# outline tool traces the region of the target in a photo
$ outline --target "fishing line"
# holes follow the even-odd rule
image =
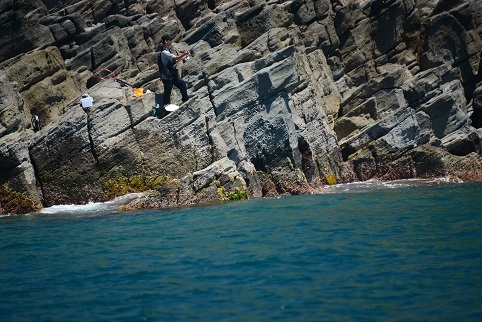
[[[197,43],[198,45],[201,40],[202,40],[217,27],[215,23],[214,25],[209,31],[205,33],[203,37],[196,42],[191,48],[191,52],[197,45]]]
[[[214,22],[214,26],[208,31],[195,43],[194,44],[190,49],[190,51],[193,51],[195,47],[199,44],[201,40],[203,40],[217,27],[216,22]],[[222,21],[226,21],[225,20],[227,17],[225,14],[224,17],[223,16]],[[189,54],[185,59],[186,61],[190,59],[190,58]]]
[[[134,96],[138,97],[143,95],[144,94],[144,90],[141,86],[141,88],[135,88],[134,86],[123,80],[118,78],[114,71],[111,70],[106,68],[101,67],[97,67],[93,72],[94,76],[99,79],[101,80],[105,80],[114,79],[114,80],[122,85],[125,85],[130,87],[133,88],[134,94]]]
[[[129,86],[133,88],[134,88],[134,86],[121,79],[117,78],[117,76],[114,71],[111,70],[106,68],[100,67],[93,71],[94,76],[98,78],[98,79],[105,80],[113,79],[117,82],[123,85]]]

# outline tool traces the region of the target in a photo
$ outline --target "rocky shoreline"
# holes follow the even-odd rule
[[[482,4],[475,0],[385,0],[363,1],[348,0],[268,1],[152,1],[84,0],[20,1],[6,0],[0,8],[2,26],[0,54],[0,212],[27,212],[58,204],[82,204],[92,201],[105,201],[129,192],[148,191],[128,209],[168,207],[256,197],[323,192],[323,185],[373,179],[382,180],[446,177],[466,182],[482,180]],[[191,59],[179,64],[189,92],[197,97],[185,106],[163,118],[151,117],[152,108],[161,101],[163,90],[156,63],[161,36],[166,33],[175,35],[174,46],[180,52],[195,46]],[[129,84],[96,78],[93,71],[100,67],[107,68]],[[78,105],[81,93],[90,93],[95,104],[86,112]],[[39,115],[42,129],[34,133],[30,120],[33,114]],[[133,96],[133,88],[144,88],[142,97]],[[174,92],[173,101],[180,102],[179,93]]]

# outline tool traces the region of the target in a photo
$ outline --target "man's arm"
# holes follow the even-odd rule
[[[183,59],[189,55],[189,50],[188,50],[183,53],[179,55],[173,57],[176,61],[176,62],[182,59]]]

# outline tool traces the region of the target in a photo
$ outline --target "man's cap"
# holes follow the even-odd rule
[[[161,38],[164,43],[166,40],[173,40],[173,37],[170,35],[166,34],[161,37]]]
[[[83,95],[82,93],[82,98],[87,98],[89,95],[85,93]]]

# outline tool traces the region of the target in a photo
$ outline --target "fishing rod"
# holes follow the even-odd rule
[[[215,25],[203,35],[199,40],[194,43],[190,49],[190,52],[193,53],[194,48],[203,40],[217,27],[215,20],[213,23]],[[227,15],[224,15],[222,19],[224,21],[226,21]],[[189,60],[190,58],[189,54],[184,60]]]
[[[203,37],[198,40],[190,49],[190,52],[193,52],[194,49],[200,42],[202,40],[216,28],[216,24],[214,24],[214,25],[209,31],[205,33]],[[189,54],[185,59],[185,60],[189,60],[190,58]]]
[[[133,90],[134,96],[139,97],[137,96],[142,96],[144,93],[144,89],[143,87],[137,88],[135,87],[131,84],[122,79],[118,78],[114,71],[111,70],[107,68],[99,67],[93,71],[94,76],[99,79],[102,80],[107,80],[112,79],[122,85],[128,86],[132,88]]]
[[[114,71],[111,70],[106,68],[101,67],[97,67],[93,72],[94,76],[99,79],[101,80],[105,80],[112,79],[117,82],[123,85],[125,85],[134,88],[134,86],[121,79],[118,78]]]

